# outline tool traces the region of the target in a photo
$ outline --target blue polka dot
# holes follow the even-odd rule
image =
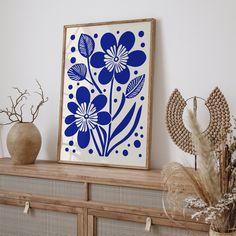
[[[76,62],[76,58],[74,57],[72,57],[70,61],[71,63],[75,63]]]
[[[98,33],[94,34],[94,38],[98,38],[98,34],[96,34]]]
[[[132,145],[129,144],[126,146],[130,147]]]
[[[143,37],[144,36],[144,32],[142,31],[141,31],[138,33],[139,37]]]
[[[74,47],[72,47],[71,50],[71,52],[75,52],[76,48]]]
[[[71,85],[69,85],[68,88],[70,90],[74,87]]]
[[[73,94],[69,94],[69,98],[72,99],[73,99],[74,95]]]
[[[140,126],[140,129],[143,129],[143,126]]]
[[[117,150],[114,152],[117,154],[120,152]]]
[[[123,153],[124,156],[127,156],[128,155],[128,151],[126,150],[124,150]]]
[[[75,35],[71,35],[70,39],[73,40],[75,39]]]
[[[121,91],[121,87],[119,85],[116,90],[119,91]]]
[[[94,93],[96,91],[93,89],[91,89],[91,93]]]
[[[103,92],[106,92],[106,89],[104,89]]]
[[[65,151],[68,152],[69,150],[68,146],[66,149],[65,147]]]
[[[136,138],[138,135],[137,131],[135,134]]]
[[[94,73],[95,77],[97,74],[95,71]]]
[[[116,99],[114,99],[114,101],[116,104],[118,100]]]
[[[69,145],[72,146],[73,146],[74,142],[73,141],[69,141]]]
[[[139,148],[141,146],[141,142],[139,140],[135,140],[134,142],[134,146],[137,148]]]
[[[77,150],[73,149],[73,153],[77,152],[75,151]]]
[[[143,101],[145,99],[144,96],[141,96],[140,100],[141,99]]]
[[[134,74],[137,75],[138,73],[137,69],[135,72],[134,70]]]
[[[92,154],[93,153],[93,149],[89,149],[89,153]]]
[[[142,138],[145,136],[142,134],[139,136]]]
[[[142,154],[139,154],[139,157],[142,157]]]
[[[145,47],[145,43],[141,43],[141,47]]]
[[[119,32],[121,31],[117,31],[117,34],[121,33]]]

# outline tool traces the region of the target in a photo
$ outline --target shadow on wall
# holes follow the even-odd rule
[[[57,161],[57,156],[58,138],[58,123],[59,121],[56,122],[52,124],[54,125],[50,125],[50,130],[48,130],[46,136],[44,138],[45,141],[44,142],[46,145],[45,144],[46,156],[51,160]]]
[[[3,148],[2,135],[2,126],[0,126],[0,158],[4,157],[3,156]]]
[[[168,136],[165,123],[166,103],[165,99],[166,97],[165,71],[165,61],[163,48],[163,42],[164,42],[162,34],[162,22],[158,18],[157,22],[156,35],[156,49],[154,63],[154,71],[155,71],[153,83],[153,106],[152,129],[152,135],[151,158],[151,168],[161,168],[164,164],[169,162],[170,156],[168,145]]]

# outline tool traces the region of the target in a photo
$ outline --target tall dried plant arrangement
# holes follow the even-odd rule
[[[230,139],[230,146],[228,143],[227,135],[222,135],[222,144],[219,150],[214,150],[209,140],[204,135],[201,130],[196,117],[193,112],[189,111],[189,121],[192,134],[192,140],[198,157],[199,167],[197,171],[177,163],[170,163],[162,170],[165,185],[168,191],[167,198],[172,210],[172,214],[174,214],[176,210],[185,212],[186,207],[194,211],[191,217],[198,220],[202,218],[208,223],[210,223],[211,229],[217,232],[223,233],[227,233],[235,230],[236,224],[236,194],[234,190],[236,175],[236,160],[232,160],[232,155],[235,150],[236,142],[232,142],[232,136]],[[193,193],[186,194],[186,189],[188,193],[191,188]]]

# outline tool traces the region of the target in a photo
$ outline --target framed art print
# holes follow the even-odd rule
[[[151,128],[151,107],[154,47],[155,37],[155,19],[142,19],[138,20],[70,25],[64,27],[64,41],[62,71],[61,102],[58,147],[58,162],[112,166],[142,169],[148,169],[150,160]]]

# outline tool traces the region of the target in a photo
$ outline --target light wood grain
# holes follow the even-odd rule
[[[25,165],[21,166],[13,165],[9,158],[0,159],[0,175],[9,175],[31,177],[45,179],[55,179],[60,180],[80,182],[95,183],[112,185],[117,186],[135,187],[139,188],[152,189],[163,190],[163,183],[160,170],[152,170],[148,171],[144,170],[137,170],[121,169],[105,167],[99,167],[79,165],[64,164],[60,164],[55,162],[43,161],[36,161],[36,163],[32,165]]]

